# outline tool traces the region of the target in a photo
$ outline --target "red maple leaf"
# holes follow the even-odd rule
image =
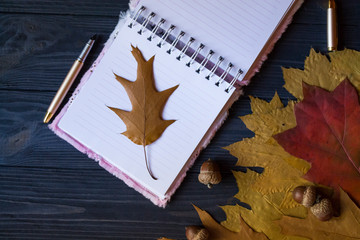
[[[274,136],[278,143],[288,152],[294,156],[304,159],[311,163],[311,168],[305,176],[308,180],[325,185],[330,186],[336,189],[341,186],[353,199],[360,207],[360,113],[359,98],[356,90],[346,78],[332,93],[320,88],[303,83],[304,100],[296,105],[294,110],[296,117],[297,126],[284,132]]]

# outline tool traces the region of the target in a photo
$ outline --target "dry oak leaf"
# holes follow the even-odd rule
[[[251,240],[255,239],[260,240],[264,240],[269,239],[262,233],[254,232],[243,220],[239,213],[237,216],[240,229],[238,232],[233,232],[224,227],[218,223],[205,211],[201,209],[194,205],[194,209],[195,208],[201,220],[204,227],[209,231],[210,235],[209,240],[236,240],[240,239],[245,240]]]
[[[304,159],[311,163],[311,168],[305,176],[308,180],[337,189],[339,186],[346,191],[355,201],[360,207],[360,114],[359,97],[356,90],[346,78],[332,93],[318,87],[310,86],[304,83],[304,100],[295,106],[295,112],[297,124],[295,128],[286,131],[276,135],[274,137],[285,150],[294,156]]]
[[[152,178],[156,180],[151,171],[147,160],[145,146],[150,144],[157,140],[163,133],[168,126],[172,124],[176,120],[163,120],[162,113],[164,107],[171,94],[177,89],[178,85],[160,92],[156,91],[153,69],[154,56],[147,61],[146,61],[138,48],[132,46],[132,54],[138,63],[137,72],[137,79],[133,82],[115,74],[116,79],[122,84],[126,91],[132,104],[132,111],[127,111],[112,107],[108,107],[121,118],[125,124],[127,129],[123,134],[136,144],[144,146],[144,155],[147,169]]]
[[[157,140],[168,126],[172,124],[176,120],[162,120],[162,111],[170,95],[177,89],[178,85],[160,92],[156,91],[153,69],[154,56],[147,61],[144,58],[139,49],[132,46],[132,54],[138,63],[137,72],[137,79],[133,82],[115,74],[116,79],[120,82],[125,89],[129,97],[132,104],[132,111],[127,111],[111,107],[108,107],[117,114],[123,121],[126,125],[127,129],[123,134],[136,144],[145,146],[150,144]]]
[[[340,191],[340,204],[342,208],[340,216],[331,218],[329,221],[323,222],[318,220],[313,214],[309,214],[306,219],[302,219],[291,217],[285,216],[280,220],[276,221],[282,227],[282,233],[289,235],[294,235],[306,237],[313,240],[321,240],[325,239],[330,240],[349,240],[360,239],[360,210],[349,197],[341,188]]]
[[[310,55],[306,58],[305,63],[304,70],[292,68],[287,69],[282,67],[285,83],[284,87],[294,96],[299,100],[303,100],[302,83],[304,82],[308,84],[320,87],[329,91],[333,91],[344,78],[347,77],[360,93],[360,52],[354,50],[346,49],[341,51],[337,51],[329,53],[330,60],[324,55],[320,53],[316,53],[314,49],[310,49]]]

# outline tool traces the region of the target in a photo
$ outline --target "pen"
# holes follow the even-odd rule
[[[328,51],[333,51],[337,50],[338,41],[337,28],[336,9],[335,1],[333,0],[329,0],[329,5],[327,11],[327,43]]]
[[[63,100],[77,76],[81,69],[85,60],[93,45],[95,41],[96,35],[93,35],[86,44],[84,48],[78,58],[76,59],[61,85],[53,99],[47,111],[43,121],[44,123],[48,123],[53,116]]]

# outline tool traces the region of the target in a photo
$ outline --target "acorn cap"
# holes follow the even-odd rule
[[[332,218],[333,214],[333,209],[331,201],[327,198],[322,198],[319,203],[317,203],[310,208],[311,212],[321,221],[326,221]]]
[[[219,167],[215,162],[210,159],[207,160],[203,163],[201,167],[200,172],[205,171],[203,172],[208,171],[212,172],[216,171],[220,171]]]
[[[302,203],[305,207],[309,207],[313,206],[316,200],[317,196],[316,187],[312,186],[307,186],[304,192],[303,197]]]

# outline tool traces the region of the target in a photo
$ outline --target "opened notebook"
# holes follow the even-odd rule
[[[187,171],[203,148],[207,145],[227,116],[227,111],[233,103],[242,93],[242,86],[247,85],[290,21],[292,16],[303,1],[289,0],[264,1],[258,0],[247,1],[183,0],[145,0],[138,3],[132,2],[135,7],[117,26],[107,42],[102,52],[89,71],[85,74],[70,100],[50,126],[55,133],[98,162],[104,168],[144,195],[157,205],[164,207],[185,176]],[[147,170],[144,158],[143,146],[135,144],[121,133],[126,131],[125,124],[108,106],[130,111],[132,106],[125,89],[115,78],[114,73],[131,81],[136,81],[137,63],[131,53],[131,45],[139,48],[146,60],[154,56],[154,74],[156,89],[160,91],[179,85],[167,101],[162,114],[163,119],[177,120],[167,128],[158,140],[147,146],[147,152],[152,172],[159,180],[152,179]]]

